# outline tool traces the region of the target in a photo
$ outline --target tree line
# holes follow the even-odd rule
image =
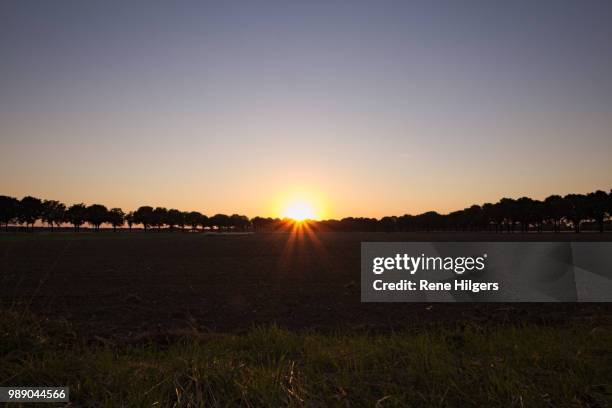
[[[606,221],[612,217],[612,192],[597,191],[585,194],[552,195],[541,201],[525,197],[517,199],[503,198],[496,203],[475,204],[465,209],[443,214],[431,211],[417,215],[387,216],[380,218],[349,217],[338,220],[309,221],[309,225],[316,229],[348,231],[491,231],[508,233],[550,230],[556,232],[570,228],[579,233],[583,224],[587,222],[596,224],[599,231],[603,232]],[[30,196],[20,199],[0,195],[0,223],[8,230],[9,225],[21,225],[26,231],[32,230],[38,220],[52,229],[69,223],[77,231],[85,224],[89,224],[96,231],[104,224],[112,226],[114,230],[127,226],[131,230],[134,225],[140,225],[146,231],[151,229],[188,230],[243,231],[251,230],[260,231],[285,230],[292,228],[292,222],[286,219],[255,217],[251,219],[244,215],[217,214],[209,217],[197,211],[183,211],[161,207],[141,206],[137,210],[126,213],[120,208],[109,208],[100,204],[85,205],[81,203],[68,206],[56,200],[43,200]]]
[[[111,225],[114,230],[126,226],[131,230],[134,225],[141,225],[145,231],[154,228],[159,230],[166,228],[171,230],[178,229],[184,230],[187,226],[192,230],[202,229],[229,230],[247,230],[251,228],[251,223],[248,217],[237,214],[231,215],[219,214],[209,217],[196,211],[188,212],[161,207],[141,206],[137,210],[126,213],[120,208],[109,208],[100,204],[94,204],[87,206],[81,203],[68,206],[56,200],[43,200],[30,196],[24,197],[20,200],[7,196],[0,196],[0,224],[4,225],[7,230],[10,224],[22,225],[26,231],[31,230],[36,222],[40,221],[52,229],[68,224],[73,226],[76,232],[85,224],[89,224],[94,230],[99,230],[103,224]]]
[[[577,233],[581,232],[583,226],[586,222],[596,224],[599,231],[603,232],[607,221],[612,217],[612,190],[608,193],[599,190],[586,194],[552,195],[543,200],[538,200],[527,197],[514,198],[503,198],[495,203],[475,204],[467,208],[446,214],[430,211],[418,215],[386,216],[381,218],[349,217],[338,220],[325,220],[312,223],[313,227],[325,230],[348,231],[380,231],[393,232],[420,231],[424,232],[443,231],[487,231],[501,233],[527,232],[534,231],[541,232],[545,230],[555,232],[571,229]],[[254,230],[275,230],[291,228],[283,219],[255,217],[251,220]]]

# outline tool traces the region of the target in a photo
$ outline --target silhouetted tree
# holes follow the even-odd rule
[[[539,233],[543,231],[543,226],[547,216],[546,211],[546,207],[543,201],[537,200],[533,200],[532,206],[531,221],[533,223],[536,225],[536,229]]]
[[[596,223],[600,232],[604,231],[606,222],[612,215],[612,190],[608,193],[598,190],[587,194],[552,195],[541,201],[526,197],[517,199],[503,198],[496,203],[475,204],[465,209],[454,211],[444,215],[431,211],[416,215],[386,216],[380,219],[361,217],[348,217],[338,220],[307,221],[309,226],[318,230],[345,231],[490,231],[493,224],[496,232],[514,232],[518,223],[522,232],[530,232],[534,226],[540,233],[546,224],[551,224],[553,232],[560,232],[562,225],[572,225],[576,232],[580,232],[582,223],[587,221]],[[243,215],[235,214],[231,215],[217,214],[210,218],[196,211],[187,212],[159,207],[144,206],[125,215],[121,209],[115,208],[109,211],[101,203],[86,207],[82,204],[76,204],[67,209],[61,202],[53,200],[42,201],[29,195],[20,200],[7,196],[0,196],[0,227],[3,223],[6,229],[11,222],[23,223],[27,232],[39,219],[52,227],[63,222],[70,222],[76,230],[87,220],[97,231],[104,222],[112,223],[114,231],[126,221],[131,231],[133,223],[141,223],[146,232],[151,225],[160,229],[166,225],[172,230],[178,225],[183,231],[185,224],[197,231],[200,225],[204,231],[208,228],[220,231],[242,231],[250,229],[257,231],[288,231],[294,228],[295,221],[287,219],[255,217],[251,219]]]
[[[463,214],[465,218],[464,224],[467,224],[467,230],[475,231],[484,229],[485,221],[483,211],[481,206],[475,204],[464,210]]]
[[[254,230],[257,231],[272,230],[274,221],[272,218],[267,218],[256,216],[251,220],[253,227]]]
[[[599,231],[602,233],[604,232],[604,224],[608,209],[608,204],[609,198],[608,194],[601,190],[597,190],[597,191],[587,194],[586,199],[586,209],[585,213],[587,217],[593,220],[597,223]]]
[[[157,227],[158,231],[160,230],[162,226],[168,224],[168,211],[166,208],[162,207],[156,207],[153,211],[153,225]]]
[[[409,214],[405,214],[401,216],[399,216],[397,221],[399,231],[410,231],[414,228],[413,225],[414,216],[413,216]]]
[[[182,232],[183,231],[184,231],[185,226],[187,223],[187,218],[188,212],[182,211],[181,211],[177,219],[177,227],[178,225]]]
[[[551,195],[544,200],[544,205],[545,219],[549,220],[553,225],[553,232],[560,232],[561,226],[561,222],[565,216],[569,213],[570,209],[568,202],[564,200],[562,196],[556,195]]]
[[[134,212],[128,212],[125,216],[125,221],[128,225],[130,233],[131,232],[133,224],[134,224]]]
[[[71,206],[67,209],[65,214],[66,218],[65,221],[73,225],[75,230],[78,231],[81,225],[86,221],[87,215],[87,208],[84,204],[80,203],[79,204],[75,204]]]
[[[1,195],[0,198],[0,225],[5,224],[5,228],[8,232],[9,223],[15,222],[17,220],[19,208],[19,200],[13,197]]]
[[[43,222],[45,222],[50,226],[52,231],[54,225],[60,226],[65,220],[65,216],[66,208],[64,204],[58,201],[54,200],[44,200],[43,205],[41,218]]]
[[[125,222],[125,214],[122,210],[121,208],[112,208],[108,213],[108,221],[113,227],[113,231],[116,231],[116,228],[119,227],[123,226]]]
[[[202,223],[201,222],[203,216],[200,212],[194,211],[190,211],[186,216],[186,223],[191,226],[192,231],[193,230],[197,230],[198,226]]]
[[[515,221],[517,217],[516,204],[516,200],[509,198],[502,198],[496,205],[498,206],[499,210],[502,215],[503,221],[506,227],[506,232],[514,232]]]
[[[528,197],[522,197],[515,201],[516,211],[516,215],[518,220],[521,224],[521,232],[528,232],[530,223],[535,217],[535,205],[534,200]]]
[[[133,217],[134,222],[138,224],[142,224],[145,232],[146,232],[149,226],[153,225],[154,221],[153,208],[149,206],[141,206],[134,212]]]
[[[243,231],[248,229],[251,227],[251,223],[248,217],[241,215],[237,214],[233,214],[230,218],[229,225],[233,228],[239,230],[243,230]]]
[[[491,223],[495,224],[496,232],[498,232],[498,228],[497,224],[496,213],[494,204],[490,203],[486,203],[482,205],[482,211],[483,221],[486,227],[486,231],[490,231]]]
[[[499,203],[492,204],[486,207],[491,219],[495,225],[495,231],[498,233],[503,232],[505,219],[505,215],[504,210]]]
[[[393,216],[384,216],[380,221],[381,227],[383,231],[387,232],[391,232],[396,231],[397,225],[397,217]]]
[[[206,227],[211,228],[210,219],[208,216],[201,214],[200,214],[198,218],[199,220],[199,225],[201,225],[203,233],[204,231],[205,233]]]
[[[212,227],[216,226],[219,232],[220,231],[229,228],[230,224],[230,217],[224,214],[216,214],[210,218],[210,226]]]
[[[569,207],[569,211],[566,217],[572,224],[576,233],[579,233],[580,231],[581,222],[587,219],[589,215],[588,210],[588,200],[586,195],[580,194],[569,194],[564,197],[564,200],[568,203]]]
[[[27,231],[30,225],[33,231],[34,224],[41,216],[43,208],[42,202],[40,199],[29,196],[25,196],[19,203],[18,212],[18,221],[23,224],[25,224],[26,230]]]
[[[94,204],[87,207],[86,214],[86,221],[93,226],[97,232],[102,224],[109,221],[109,217],[108,210],[104,205],[98,204]]]
[[[173,230],[175,225],[177,225],[181,223],[182,217],[182,212],[176,209],[171,209],[167,211],[166,218],[166,223],[170,229],[171,230]]]

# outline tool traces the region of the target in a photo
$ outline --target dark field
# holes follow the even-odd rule
[[[361,304],[359,292],[360,241],[401,240],[609,240],[611,236],[595,234],[528,235],[343,233],[226,235],[104,232],[0,235],[0,297],[0,386],[70,386],[70,406],[112,407],[339,406],[500,407],[607,407],[612,403],[612,329],[610,304]]]
[[[360,241],[425,241],[612,240],[611,234],[536,234],[430,233],[330,233],[304,234],[267,233],[244,235],[213,235],[178,233],[106,232],[96,233],[0,234],[0,297],[3,309],[24,310],[55,320],[67,320],[81,335],[127,341],[140,336],[164,336],[185,330],[241,332],[255,325],[275,324],[286,329],[333,329],[338,328],[388,330],[442,323],[451,325],[525,323],[544,325],[565,325],[583,322],[609,324],[612,307],[608,304],[361,304],[359,289]]]

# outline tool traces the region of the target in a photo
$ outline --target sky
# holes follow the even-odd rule
[[[608,1],[276,1],[199,1],[52,1],[4,0],[0,4],[0,194],[16,196],[32,195],[71,203],[99,203],[128,210],[147,205],[215,213],[278,216],[288,201],[303,200],[315,207],[318,218],[414,214],[433,209],[442,213],[506,197],[528,196],[541,199],[549,195],[612,189],[612,2]]]

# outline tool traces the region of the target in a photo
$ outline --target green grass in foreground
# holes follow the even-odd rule
[[[0,318],[0,385],[69,386],[73,406],[106,407],[129,406],[321,406],[573,406],[603,407],[612,405],[612,327],[592,327],[556,328],[551,327],[437,328],[381,334],[342,332],[331,334],[285,331],[275,327],[255,328],[245,334],[195,334],[164,345],[150,343],[126,346],[87,345],[76,337],[67,325],[43,323],[31,318],[20,319],[17,314],[1,313]]]

